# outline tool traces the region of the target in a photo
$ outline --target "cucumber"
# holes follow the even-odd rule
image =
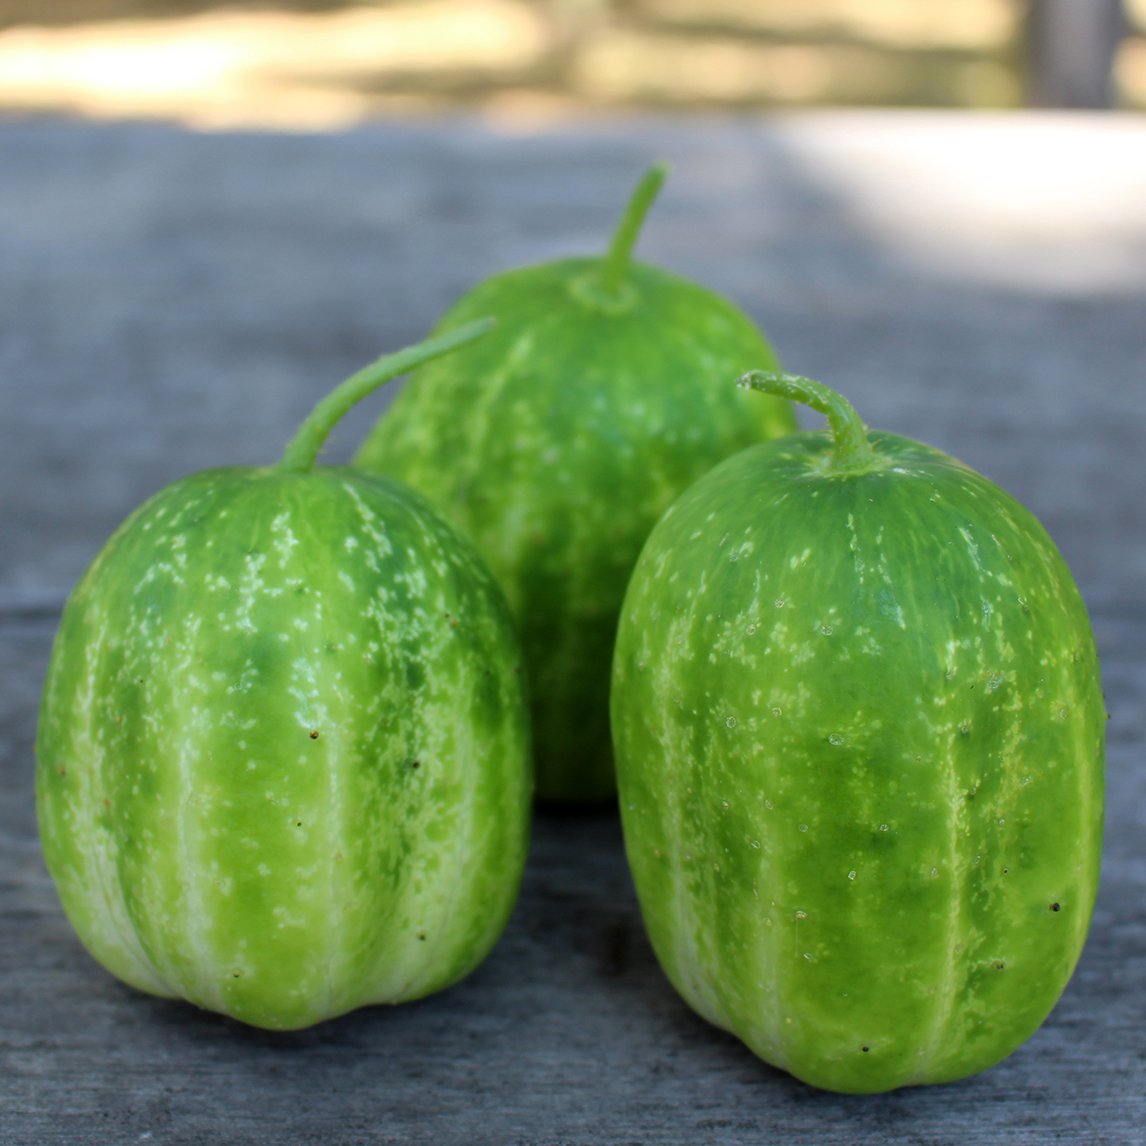
[[[845,399],[808,379],[753,371],[744,384],[806,403],[828,414],[830,431],[801,433],[739,453],[698,481],[663,516],[645,545],[624,601],[614,663],[611,706],[625,844],[647,931],[667,977],[698,1014],[741,1038],[756,1055],[819,1088],[858,1093],[964,1078],[1001,1060],[1035,1032],[1063,990],[1082,950],[1096,894],[1101,844],[1105,713],[1094,639],[1083,603],[1060,554],[1038,521],[1005,492],[944,453],[900,436],[867,431]]]
[[[745,446],[796,429],[791,407],[779,398],[755,403],[721,383],[755,364],[776,362],[771,348],[750,319],[723,298],[689,281],[631,259],[632,246],[666,171],[657,166],[639,184],[605,258],[568,259],[510,271],[481,283],[452,307],[439,324],[444,331],[486,313],[499,318],[498,330],[476,344],[419,372],[368,436],[354,462],[364,469],[396,477],[421,491],[475,541],[507,593],[525,651],[531,683],[538,797],[552,801],[596,801],[613,798],[615,787],[608,724],[608,682],[617,617],[630,573],[648,532],[673,499],[718,461]]]
[[[371,1003],[397,1003],[441,989],[473,969],[497,940],[515,900],[526,855],[530,793],[528,715],[515,633],[503,596],[478,554],[416,494],[390,480],[312,464],[330,428],[353,401],[384,381],[485,331],[479,323],[384,359],[351,378],[317,406],[276,467],[219,469],[191,475],[160,491],[127,519],[92,564],[66,605],[52,653],[38,728],[37,803],[43,852],[68,917],[92,955],[122,981],[153,995],[180,998],[262,1028],[295,1030]]]

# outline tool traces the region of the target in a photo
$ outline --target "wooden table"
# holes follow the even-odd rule
[[[194,135],[161,126],[0,123],[0,832],[0,1139],[4,1143],[736,1143],[1126,1143],[1146,1141],[1146,613],[1146,476],[1146,123],[1134,119],[858,113],[757,120],[625,121],[516,135],[469,122],[373,127],[335,136]],[[191,469],[272,460],[295,424],[324,389],[375,354],[419,339],[454,297],[482,276],[521,262],[599,249],[642,166],[661,157],[676,167],[643,241],[642,254],[732,295],[767,328],[787,365],[844,389],[872,424],[939,444],[1008,488],[1043,519],[1074,569],[1098,630],[1109,709],[1109,817],[1103,883],[1090,940],[1072,984],[1042,1030],[1006,1063],[963,1083],[861,1099],[821,1094],[768,1067],[686,1010],[659,973],[640,927],[613,812],[540,814],[521,902],[500,945],[473,977],[447,993],[404,1008],[374,1008],[296,1035],[271,1035],[120,987],[82,951],[60,911],[39,854],[33,812],[33,744],[38,694],[58,611],[67,591],[118,521],[151,491]],[[343,425],[329,457],[345,458],[384,398]]]

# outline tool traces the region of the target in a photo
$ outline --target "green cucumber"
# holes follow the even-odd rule
[[[660,963],[680,994],[702,1017],[734,1033],[764,1060],[819,1088],[856,1093],[963,1078],[1000,1060],[1036,1031],[1063,990],[1082,950],[1098,882],[1103,804],[1104,711],[1094,639],[1083,603],[1061,555],[1036,519],[1002,490],[949,456],[912,440],[866,429],[842,397],[810,380],[753,371],[744,384],[802,401],[829,415],[830,432],[802,433],[739,453],[698,481],[663,516],[643,550],[623,605],[613,673],[612,718],[626,849],[646,926]]]
[[[630,261],[633,244],[666,172],[651,169],[635,192],[606,257],[563,260],[514,270],[485,281],[456,303],[440,322],[446,330],[486,313],[500,319],[497,331],[454,357],[428,366],[399,396],[355,457],[356,466],[397,477],[423,492],[475,541],[506,591],[524,647],[531,683],[538,794],[542,799],[584,801],[612,798],[615,788],[608,727],[608,681],[617,616],[629,575],[650,528],[675,497],[721,459],[746,446],[796,429],[792,410],[779,398],[756,403],[721,383],[755,363],[775,363],[771,348],[751,321],[724,298],[660,269]]]
[[[93,563],[67,602],[52,654],[38,729],[37,803],[43,852],[69,920],[95,959],[124,982],[155,995],[184,999],[258,1027],[295,1030],[367,1004],[410,1000],[443,988],[474,968],[498,938],[515,900],[526,855],[531,784],[527,709],[516,639],[504,598],[478,554],[416,494],[390,480],[312,464],[330,428],[354,401],[386,380],[486,331],[480,322],[386,358],[352,377],[315,408],[276,467],[219,469],[189,476],[160,491],[127,519]]]

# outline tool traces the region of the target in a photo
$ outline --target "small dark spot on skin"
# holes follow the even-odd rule
[[[231,973],[233,978],[238,978],[242,977],[243,973],[241,970],[235,970]]]
[[[295,826],[297,827],[301,827],[304,821],[298,820],[295,821]]]
[[[320,732],[317,730],[311,730],[308,737],[312,740],[317,740],[320,736]]]
[[[420,766],[420,760],[413,760],[411,763],[411,769],[418,769]]]
[[[110,808],[111,803],[109,798],[104,798],[102,802],[105,808]]]
[[[1056,901],[1056,902],[1051,903],[1050,908],[1051,912],[1058,912],[1062,909],[1060,903]]]
[[[418,933],[416,938],[420,941],[425,941],[426,937],[425,933]]]
[[[1005,963],[1001,961],[997,961],[994,965],[994,969],[1001,972],[1005,967]]]
[[[1009,874],[1009,868],[1005,867],[1002,870],[1002,874],[1006,875]]]
[[[67,773],[66,768],[62,767],[58,767],[58,774],[62,777],[66,777]]]
[[[861,1047],[861,1051],[864,1053],[868,1053],[870,1049],[869,1046],[865,1045]]]

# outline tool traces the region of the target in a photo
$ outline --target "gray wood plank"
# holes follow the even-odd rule
[[[736,1041],[693,1016],[662,977],[644,937],[624,862],[615,813],[539,814],[525,886],[510,926],[489,960],[459,987],[417,1004],[366,1010],[301,1033],[280,1035],[257,1032],[185,1005],[143,997],[111,979],[85,955],[59,911],[35,843],[30,769],[36,685],[49,649],[50,621],[5,626],[0,644],[0,782],[6,795],[0,822],[0,985],[0,1139],[7,1144],[88,1143],[361,1143],[680,1144],[815,1140],[827,1146],[873,1143],[940,1144],[1137,1143],[1146,1117],[1143,1004],[1146,995],[1146,865],[1143,858],[1146,774],[1140,766],[1146,707],[1146,614],[1097,616],[1111,714],[1109,814],[1103,883],[1089,941],[1071,985],[1043,1028],[1008,1061],[962,1083],[857,1099],[820,1093],[759,1062]]]
[[[1146,127],[1129,123],[871,115],[688,124],[627,123],[520,138],[459,121],[423,128],[380,127],[334,136],[198,136],[160,127],[0,123],[0,386],[6,431],[0,478],[0,1142],[41,1143],[668,1143],[1137,1143],[1146,1119],[1146,771],[1146,613],[1140,605],[1146,550],[1140,455],[1146,429],[1146,340],[1140,320],[1146,289]],[[1110,712],[1110,798],[1103,884],[1090,940],[1073,983],[1043,1029],[1005,1064],[964,1083],[858,1100],[818,1093],[769,1068],[691,1014],[666,984],[643,937],[613,813],[538,814],[526,885],[509,929],[489,961],[455,990],[406,1008],[374,1008],[296,1035],[274,1036],[122,988],[85,956],[60,912],[36,844],[31,766],[38,695],[58,605],[116,522],[156,487],[193,468],[272,459],[299,418],[328,385],[376,353],[420,337],[452,298],[478,277],[515,263],[598,248],[641,165],[667,155],[677,166],[641,251],[736,297],[770,330],[787,364],[846,390],[872,424],[933,441],[998,479],[1045,520],[1074,567],[1095,616]],[[345,456],[381,400],[339,435],[330,456]]]
[[[96,128],[49,122],[0,125],[0,374],[7,433],[0,459],[0,590],[64,594],[114,527],[145,495],[190,469],[272,460],[311,403],[337,380],[378,353],[422,337],[445,306],[481,277],[519,263],[600,249],[631,186],[645,163],[667,157],[676,166],[639,253],[728,293],[765,326],[787,365],[845,390],[871,424],[920,438],[953,452],[1001,483],[1041,517],[1063,548],[1087,595],[1133,597],[1146,579],[1146,516],[1136,472],[1108,461],[1146,437],[1146,406],[1140,397],[1146,350],[1140,319],[1146,280],[1146,126],[1137,120],[878,114],[711,121],[691,129],[652,122],[521,137],[454,122],[421,129],[382,126],[335,136],[196,135],[150,126]],[[388,397],[381,394],[342,426],[327,456],[343,459]]]

